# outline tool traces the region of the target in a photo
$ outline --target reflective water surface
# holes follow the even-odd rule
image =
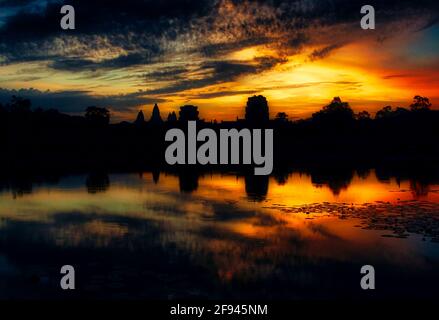
[[[374,170],[361,174],[355,173],[345,181],[329,181],[301,173],[294,173],[280,177],[247,177],[230,174],[179,174],[154,173],[112,174],[98,173],[57,177],[52,179],[7,181],[0,185],[0,298],[112,298],[173,299],[226,298],[233,299],[256,298],[260,299],[357,298],[394,298],[399,297],[438,298],[439,291],[439,185],[394,178],[378,178]],[[64,293],[59,287],[61,265],[72,264],[76,269],[77,290]],[[363,291],[360,287],[360,267],[367,264],[376,268],[377,291]]]

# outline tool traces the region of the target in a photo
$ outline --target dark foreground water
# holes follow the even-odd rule
[[[136,174],[101,174],[66,176],[50,182],[17,182],[4,184],[0,192],[0,298],[29,298],[202,299],[237,299],[252,298],[263,299],[358,298],[439,298],[439,185],[421,185],[413,181],[379,180],[373,171],[368,174],[354,175],[349,183],[318,183],[308,175],[296,173],[279,179],[214,174],[201,176],[150,173]],[[59,286],[61,265],[74,265],[76,272],[76,290],[65,292]],[[360,267],[367,264],[374,266],[376,271],[376,291],[360,290]]]

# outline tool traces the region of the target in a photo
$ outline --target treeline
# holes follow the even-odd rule
[[[277,113],[274,119],[270,121],[268,114],[268,106],[266,98],[262,96],[250,97],[246,108],[246,119],[249,124],[256,124],[266,126],[271,122],[271,126],[293,124],[313,123],[316,127],[321,126],[343,127],[351,125],[356,121],[361,122],[367,122],[373,120],[379,120],[409,118],[424,116],[431,111],[432,105],[427,97],[415,96],[410,108],[386,106],[377,112],[374,119],[368,111],[362,111],[356,114],[347,102],[343,102],[339,97],[335,97],[330,103],[314,114],[308,119],[293,121],[288,118],[288,114],[284,112]],[[95,127],[102,127],[110,124],[111,113],[108,109],[92,106],[86,108],[83,116],[72,116],[61,113],[55,109],[31,108],[32,102],[28,99],[12,96],[11,102],[5,105],[0,104],[0,122],[3,128],[9,125],[18,126],[30,125],[34,126],[43,125],[55,126],[68,124]],[[178,119],[175,112],[169,113],[166,121],[161,120],[160,112],[156,104],[150,121],[157,125],[165,122],[175,124],[179,121],[195,120],[199,121],[197,107],[193,106],[182,106]],[[137,125],[148,124],[141,110],[132,124]],[[124,121],[118,124],[126,126],[132,123]],[[218,124],[216,120],[209,123]]]
[[[379,120],[406,117],[417,117],[431,110],[432,105],[427,97],[415,96],[413,102],[408,108],[387,106],[376,112],[374,119],[368,111],[362,111],[356,114],[347,102],[343,102],[339,97],[335,97],[330,103],[314,114],[308,119],[293,121],[288,118],[288,114],[280,111],[271,122],[275,125],[311,122],[316,125],[321,126],[329,125],[335,127],[339,125],[345,126],[356,121],[363,122],[374,120]],[[111,114],[108,109],[92,106],[86,108],[83,116],[72,116],[60,113],[57,109],[44,109],[40,107],[33,110],[31,101],[22,97],[12,96],[10,103],[4,105],[0,104],[0,120],[3,128],[9,124],[18,125],[23,124],[40,125],[38,124],[55,126],[59,124],[65,125],[66,123],[99,127],[109,125]],[[262,96],[249,97],[246,109],[246,119],[248,123],[267,124],[269,120],[268,104],[266,98]],[[178,121],[197,120],[199,121],[197,107],[193,106],[182,106],[178,119],[175,112],[170,112],[165,121],[174,124]],[[160,125],[164,122],[161,118],[160,112],[156,104],[150,121]],[[145,119],[141,110],[132,124],[144,124],[149,123]],[[125,121],[118,124],[127,126],[131,123]],[[217,124],[217,120],[209,122]]]
[[[246,109],[246,118],[235,122],[208,122],[199,120],[197,106],[182,106],[178,115],[172,112],[166,120],[162,120],[157,106],[154,107],[153,114],[149,121],[144,119],[143,113],[139,113],[135,121],[110,124],[111,113],[105,108],[87,107],[83,116],[72,116],[61,113],[56,110],[32,109],[31,100],[15,97],[6,105],[0,106],[0,147],[2,152],[1,163],[3,168],[16,167],[20,168],[43,167],[69,169],[87,167],[97,167],[122,168],[132,170],[148,165],[157,166],[163,165],[165,144],[164,133],[171,127],[186,127],[186,120],[198,120],[197,128],[208,127],[218,130],[222,128],[270,127],[275,129],[274,154],[275,168],[297,166],[342,166],[355,164],[367,166],[379,166],[385,163],[404,163],[407,167],[421,162],[434,165],[439,158],[439,112],[433,110],[428,98],[417,96],[408,108],[386,106],[377,112],[374,118],[366,111],[355,113],[348,103],[337,97],[308,119],[291,121],[286,113],[278,113],[275,118],[270,120],[268,116],[268,103],[264,96],[249,97]]]
[[[288,153],[290,160],[295,157],[294,149],[302,151],[305,157],[310,156],[309,161],[314,162],[323,159],[340,159],[357,162],[373,160],[378,165],[384,161],[413,160],[432,160],[439,155],[438,143],[439,131],[439,112],[431,110],[432,105],[427,97],[415,96],[413,102],[408,108],[387,106],[378,111],[373,119],[366,110],[355,114],[347,102],[343,102],[340,98],[334,98],[331,103],[312,115],[310,119],[290,123],[284,128],[280,127],[277,131],[278,147],[289,145],[293,146],[293,150],[289,149]]]

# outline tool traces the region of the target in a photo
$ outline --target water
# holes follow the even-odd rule
[[[303,173],[294,173],[278,178],[244,177],[230,174],[176,175],[162,173],[73,175],[32,181],[25,180],[4,183],[0,193],[0,298],[32,298],[199,299],[244,299],[395,298],[402,297],[435,298],[439,297],[439,185],[391,178],[381,179],[372,171],[333,182],[315,178]],[[72,264],[76,269],[77,290],[66,292],[59,288],[61,265]],[[376,268],[377,291],[363,291],[360,287],[360,267],[367,264]]]

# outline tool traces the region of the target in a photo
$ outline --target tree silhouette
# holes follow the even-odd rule
[[[354,120],[355,116],[353,111],[347,102],[343,102],[340,97],[334,97],[330,104],[325,106],[319,111],[313,114],[312,117],[313,121],[322,122],[335,125],[336,126],[342,124],[351,122]]]
[[[394,112],[396,116],[400,116],[406,114],[410,113],[409,112],[409,110],[405,108],[401,107],[397,107],[395,111]]]
[[[284,112],[280,112],[276,114],[275,119],[276,121],[281,122],[283,123],[288,121],[288,115]]]
[[[397,107],[394,111],[391,106],[386,106],[377,112],[375,118],[378,119],[386,119],[400,117],[405,115],[409,113],[409,110],[405,108],[399,107]]]
[[[94,125],[108,125],[110,120],[110,111],[105,108],[101,108],[93,106],[91,106],[86,109],[85,117],[88,122]]]
[[[4,106],[0,103],[0,117],[5,115],[7,111],[6,110]]]
[[[385,106],[387,107],[383,107],[381,110],[377,111],[375,118],[377,119],[381,119],[388,118],[392,115],[392,107],[390,106]]]
[[[248,98],[247,105],[245,111],[245,118],[248,123],[253,124],[266,124],[269,120],[269,109],[267,100],[264,96],[260,95],[259,96],[255,96]]]
[[[354,113],[347,102],[343,102],[340,97],[334,97],[330,104],[324,107],[323,108],[323,112],[326,113],[333,113],[342,112],[351,115]]]
[[[429,98],[416,95],[413,100],[413,104],[410,105],[411,112],[412,111],[429,111],[432,105],[429,100]]]
[[[29,113],[31,110],[31,101],[28,99],[27,99],[20,97],[13,95],[15,96],[12,96],[10,108],[13,113],[20,113],[18,114]]]
[[[359,120],[362,121],[366,120],[370,120],[371,118],[371,116],[369,112],[367,111],[362,111],[358,113],[356,117],[358,121]]]
[[[7,117],[8,115],[6,110],[0,102],[0,130],[2,129],[5,123],[7,123]]]

